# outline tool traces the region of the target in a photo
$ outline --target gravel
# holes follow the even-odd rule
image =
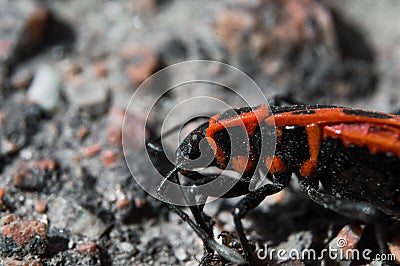
[[[77,1],[14,1],[0,0],[0,208],[2,220],[0,235],[0,265],[197,265],[203,253],[203,244],[188,226],[159,201],[147,194],[133,179],[124,159],[123,147],[137,152],[133,158],[133,167],[145,173],[149,169],[143,169],[144,151],[137,151],[145,138],[158,137],[165,113],[188,97],[197,96],[203,88],[184,91],[172,91],[159,101],[148,119],[141,113],[128,113],[123,127],[125,109],[132,95],[152,74],[165,67],[188,60],[203,59],[221,61],[239,68],[255,80],[265,95],[290,94],[301,102],[345,105],[385,111],[400,108],[399,80],[400,62],[398,17],[399,3],[388,0],[308,1],[304,0],[266,1],[197,1],[161,0]],[[250,239],[261,249],[267,242],[268,247],[303,250],[310,247],[320,251],[348,229],[350,221],[309,201],[293,184],[285,192],[267,200],[244,219],[245,229]],[[188,69],[165,77],[161,83],[148,86],[148,97],[143,97],[135,107],[139,111],[151,104],[152,97],[181,77],[203,71],[208,72],[247,94],[251,94],[240,81],[217,69]],[[215,221],[215,236],[224,231],[235,232],[230,211],[238,199],[216,200],[205,207]],[[227,102],[241,103],[230,93],[210,86],[210,95]],[[352,239],[361,248],[370,246],[376,252],[376,242],[365,227],[366,237]],[[195,107],[191,107],[171,119],[171,124],[179,124]],[[170,166],[163,158],[153,158],[157,167],[165,174]],[[283,261],[283,265],[313,265],[308,261]],[[122,147],[122,126],[127,139],[132,146]],[[282,261],[274,257],[259,265],[276,264]],[[392,222],[391,233],[394,237],[398,231],[398,223]],[[224,265],[222,258],[214,257],[214,265]],[[398,240],[393,239],[391,249],[396,253]],[[212,113],[213,104],[201,107]],[[325,258],[323,263],[335,265],[334,261]]]

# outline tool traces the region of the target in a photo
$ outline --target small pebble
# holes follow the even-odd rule
[[[110,150],[104,150],[101,154],[101,156],[103,163],[105,166],[109,166],[116,162],[118,158],[117,154],[114,151]]]
[[[106,111],[108,107],[107,103],[109,96],[109,90],[107,82],[103,79],[94,79],[85,73],[81,75],[72,77],[67,81],[67,85],[65,91],[68,101],[74,106],[80,110],[87,112],[91,117],[96,117],[102,114]]]
[[[13,176],[14,182],[14,186],[22,189],[33,190],[38,190],[44,187],[53,174],[56,168],[56,164],[54,160],[50,159],[46,159],[41,161],[30,161],[27,163],[23,162],[18,165],[16,170]]]
[[[395,255],[396,261],[396,263],[400,264],[400,241],[396,241],[398,240],[394,241],[393,240],[390,244],[389,242],[389,249],[391,253],[391,254]]]
[[[97,62],[96,64],[95,62],[94,69],[95,75],[98,77],[106,77],[108,72],[106,65],[105,66],[104,62]]]
[[[56,162],[52,159],[45,159],[40,161],[39,160],[38,164],[41,169],[44,170],[54,171],[56,168]]]
[[[5,206],[4,202],[3,201],[4,195],[5,197],[6,192],[5,188],[0,188],[0,206]]]
[[[42,201],[38,201],[36,204],[35,209],[36,212],[41,214],[45,213],[47,209],[47,205],[46,202]]]
[[[78,140],[82,140],[83,139],[88,135],[89,131],[88,127],[84,126],[83,126],[79,128],[76,133],[76,136]]]
[[[2,216],[0,220],[0,225],[2,226],[10,223],[14,221],[20,221],[20,219],[17,215],[13,214],[7,214],[9,215]]]
[[[158,65],[158,61],[156,55],[153,51],[146,47],[135,47],[133,48],[129,48],[123,51],[121,55],[124,60],[126,65],[127,65],[125,69],[125,73],[130,80],[134,83],[139,85],[140,84],[153,74],[156,69]]]
[[[5,188],[0,188],[0,200],[4,197],[6,192]]]
[[[103,147],[99,144],[95,144],[91,146],[84,149],[83,154],[87,157],[92,157],[99,153],[102,148]]]
[[[8,259],[4,259],[2,260],[1,261],[1,265],[10,266],[43,266],[43,265],[40,260],[22,260]]]
[[[139,209],[144,207],[146,204],[146,200],[142,198],[135,198],[134,203],[135,201],[135,207]]]
[[[88,253],[92,255],[94,255],[96,252],[97,248],[97,244],[94,242],[88,242],[78,246],[77,249],[79,252],[84,253]]]
[[[185,250],[181,248],[179,248],[175,250],[174,253],[175,256],[178,260],[183,261],[187,259],[187,254]]]
[[[34,221],[25,221],[21,220],[17,217],[13,216],[9,216],[9,217],[5,219],[7,223],[6,223],[1,227],[0,240],[0,256],[6,257],[10,257],[21,258],[27,255],[38,255],[43,254],[47,251],[48,247],[47,234],[47,226],[45,223],[33,220]]]
[[[125,116],[124,125],[123,123],[124,141],[124,149],[134,151],[139,151],[144,148],[143,147],[143,140],[147,138],[148,131],[144,127],[145,123],[144,118],[134,115],[131,114],[127,112]]]
[[[222,41],[229,51],[233,53],[237,53],[242,45],[242,37],[245,30],[250,28],[250,27],[254,22],[254,18],[248,14],[242,11],[238,11],[225,9],[221,11],[215,24],[215,28],[217,36]]]
[[[18,146],[14,143],[7,140],[0,140],[1,142],[0,150],[0,154],[6,155],[10,155],[13,154],[18,151]]]
[[[14,75],[11,77],[12,81],[11,81],[14,86],[19,89],[24,90],[28,88],[33,76],[31,72],[32,71],[28,71],[25,69],[18,69]]]
[[[331,249],[341,250],[344,254],[348,254],[347,251],[350,250],[357,248],[358,243],[361,238],[365,225],[357,224],[352,224],[350,225],[345,225],[338,234],[335,238],[330,241],[329,245]]]
[[[115,107],[110,110],[108,119],[107,124],[107,143],[110,145],[116,145],[121,146],[122,144],[122,129],[125,111],[124,109],[120,108],[115,108]]]
[[[48,202],[48,207],[47,214],[50,221],[53,221],[50,223],[51,229],[65,229],[69,231],[73,234],[79,234],[87,237],[94,240],[99,238],[104,232],[107,228],[103,221],[98,217],[90,212],[86,209],[80,205],[72,198],[65,199],[60,197],[57,197]],[[59,219],[59,217],[63,217],[63,219]]]
[[[47,111],[51,111],[55,109],[59,105],[60,97],[60,89],[61,77],[59,72],[53,67],[49,65],[45,65],[40,67],[39,67],[34,76],[34,78],[28,90],[28,98],[32,101],[36,103],[42,108]]]
[[[116,191],[116,195],[117,201],[116,203],[119,209],[125,208],[125,207],[129,206],[130,202],[127,197],[126,193],[123,190],[119,189]]]
[[[121,251],[129,254],[132,254],[135,250],[134,246],[131,243],[127,242],[122,242],[121,244],[120,242],[119,248]]]
[[[75,62],[68,62],[68,63],[65,67],[63,74],[66,79],[69,79],[74,76],[78,74],[82,73],[83,67]]]

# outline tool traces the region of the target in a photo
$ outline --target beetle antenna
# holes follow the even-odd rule
[[[182,187],[179,180],[178,173],[184,163],[180,163],[170,170],[160,184],[157,189],[157,193],[160,198],[168,202],[169,203],[171,203],[171,200],[164,195],[165,190],[166,192],[167,186],[167,181],[175,182],[179,187],[183,197],[187,206],[190,206],[189,200],[188,200]]]
[[[167,187],[167,181],[172,181],[173,178],[175,178],[177,182],[179,182],[178,179],[178,175],[177,177],[178,172],[180,169],[181,164],[174,166],[174,168],[170,170],[160,184],[157,189],[157,195],[163,200],[167,202],[171,202],[171,200],[166,198],[164,195],[164,193]]]

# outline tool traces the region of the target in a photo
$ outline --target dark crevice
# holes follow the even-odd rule
[[[339,51],[343,60],[349,59],[365,61],[365,62],[372,63],[375,61],[375,55],[373,50],[371,46],[361,31],[357,26],[348,21],[336,10],[332,9],[331,11],[335,26],[335,32]]]

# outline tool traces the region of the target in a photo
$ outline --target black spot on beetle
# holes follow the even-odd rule
[[[315,111],[314,110],[310,110],[306,109],[307,110],[303,110],[292,112],[293,115],[297,115],[308,114],[315,114]]]
[[[329,108],[340,108],[340,106],[328,105],[300,105],[282,106],[275,106],[271,105],[270,107],[274,115],[275,114],[287,112],[302,111],[305,109],[310,110]]]
[[[381,113],[380,113],[369,111],[354,109],[344,109],[343,112],[344,113],[349,115],[362,116],[374,118],[383,119],[387,119],[391,118],[391,116]]]

